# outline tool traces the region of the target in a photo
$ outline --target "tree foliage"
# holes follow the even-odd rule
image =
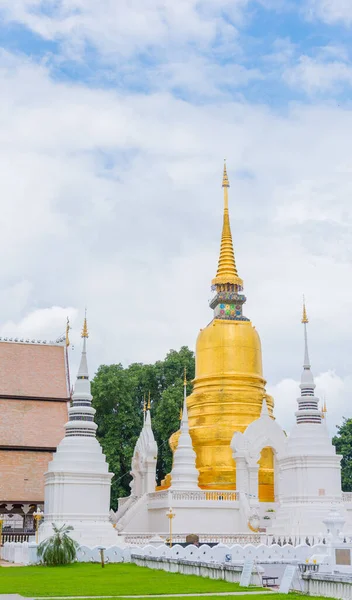
[[[69,536],[69,532],[73,531],[73,527],[64,525],[58,527],[53,523],[54,534],[40,543],[37,550],[39,558],[41,558],[43,563],[48,566],[56,566],[69,564],[75,560],[77,551],[79,544]]]
[[[338,427],[337,435],[332,440],[336,448],[337,453],[343,456],[341,463],[342,473],[342,487],[343,491],[352,491],[352,419],[344,419],[343,424]]]
[[[133,363],[125,369],[121,364],[103,365],[99,368],[92,382],[93,404],[96,410],[97,435],[108,461],[110,469],[113,473],[111,501],[112,508],[116,510],[118,498],[129,494],[130,470],[133,451],[143,423],[143,405],[144,397],[148,402],[148,395],[150,390],[152,424],[158,447],[157,479],[159,483],[170,470],[172,457],[168,442],[170,435],[179,428],[179,416],[183,398],[183,385],[184,369],[186,368],[188,381],[194,379],[195,362],[193,353],[186,347],[182,347],[179,351],[171,350],[163,361],[158,361],[154,364]],[[188,394],[193,390],[189,383]]]

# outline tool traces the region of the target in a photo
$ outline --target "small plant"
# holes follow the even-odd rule
[[[273,509],[269,509],[265,512],[269,513],[273,513],[276,511]]]
[[[56,566],[69,564],[75,560],[79,544],[68,535],[73,529],[73,527],[64,525],[58,527],[53,523],[54,534],[40,543],[37,550],[39,558],[41,558],[43,563],[48,566]]]
[[[270,517],[267,515],[266,515],[262,518],[265,520],[270,520]]]

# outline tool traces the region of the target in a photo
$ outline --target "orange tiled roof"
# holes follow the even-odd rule
[[[69,391],[65,355],[65,346],[60,344],[52,345],[10,342],[0,342],[0,396],[19,396],[26,397],[68,399]]]

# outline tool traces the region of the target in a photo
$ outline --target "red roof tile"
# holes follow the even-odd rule
[[[0,342],[0,396],[16,396],[42,398],[54,398],[61,399],[69,397],[69,388],[67,378],[65,355],[65,346],[9,342]]]

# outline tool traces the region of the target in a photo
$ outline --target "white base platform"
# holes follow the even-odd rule
[[[123,536],[119,536],[113,525],[109,522],[94,521],[67,520],[63,521],[55,521],[55,526],[72,525],[74,529],[69,535],[74,539],[82,546],[87,546],[91,547],[102,546],[106,548],[115,545],[113,546],[123,545]],[[39,543],[53,534],[52,522],[43,522],[39,529]]]

